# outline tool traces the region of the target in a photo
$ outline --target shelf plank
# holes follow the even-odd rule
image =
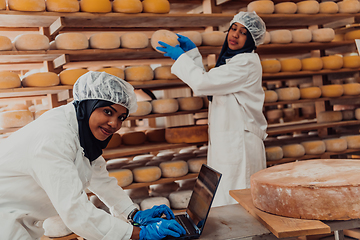
[[[347,100],[356,98],[357,100],[359,97],[359,95],[352,95],[354,96],[350,96],[332,97],[334,98],[327,97],[323,97],[311,99],[301,99],[297,100],[281,101],[274,102],[268,103],[264,103],[264,106],[282,105],[301,103],[306,103],[322,101],[337,100]]]
[[[154,90],[161,89],[176,88],[183,87],[187,87],[187,85],[182,81],[178,79],[174,79],[176,80],[161,80],[141,81],[129,81],[129,82],[134,88],[139,89],[150,89]]]
[[[60,86],[46,87],[26,87],[18,88],[4,89],[0,89],[0,98],[17,97],[30,96],[43,95],[52,94],[56,94],[62,92],[62,91],[71,90],[73,86],[67,85],[58,85]]]
[[[359,72],[360,70],[359,68],[354,69],[346,68],[341,68],[343,69],[334,70],[330,70],[310,71],[289,72],[269,73],[263,73],[263,81],[280,80],[285,80],[291,78],[299,78],[312,76],[317,75],[337,74],[340,73],[352,73]]]
[[[139,116],[135,117],[134,116],[130,116],[125,120],[132,120],[148,118],[154,118],[170,116],[180,115],[193,114],[197,113],[208,112],[208,109],[199,109],[201,110],[187,111],[178,111],[173,113],[159,114],[151,114],[143,116]]]

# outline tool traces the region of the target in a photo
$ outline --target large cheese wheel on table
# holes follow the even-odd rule
[[[109,175],[110,177],[114,177],[117,179],[119,187],[124,187],[130,185],[133,181],[133,173],[131,170],[127,169],[120,169],[116,170],[111,170],[109,171]]]
[[[311,58],[307,58],[301,59],[302,66],[302,70],[305,71],[318,71],[322,69],[323,67],[323,62],[321,58],[317,57],[313,57]]]
[[[112,11],[112,5],[110,1],[111,0],[80,0],[80,8],[82,12],[101,13],[107,13]]]
[[[262,60],[261,62],[263,73],[273,73],[280,72],[281,68],[281,64],[279,60],[275,59],[264,59],[266,60]]]
[[[305,88],[300,88],[300,98],[304,99],[308,99],[319,98],[321,95],[321,89],[318,87],[307,87]]]
[[[136,112],[130,114],[130,116],[144,116],[150,114],[152,110],[152,106],[151,102],[147,101],[140,101],[138,102],[137,103],[138,107],[136,111]]]
[[[143,166],[145,167],[141,167],[133,169],[134,180],[137,182],[152,182],[157,180],[161,178],[162,173],[160,168],[156,166]]]
[[[160,66],[154,69],[154,78],[158,80],[166,80],[177,79],[179,78],[175,75],[171,73],[171,66]]]
[[[316,1],[311,0],[307,0],[305,1],[301,1],[296,3],[297,5],[297,13],[304,14],[317,14],[319,11],[319,3]]]
[[[271,147],[267,147],[265,148],[266,158],[267,161],[272,161],[279,160],[283,158],[283,151],[281,147],[279,146],[273,146]]]
[[[177,33],[179,34],[187,37],[197,46],[203,45],[202,44],[202,36],[200,32],[196,31],[186,31],[182,32]]]
[[[221,31],[212,31],[210,32],[203,32],[201,33],[202,39],[202,45],[207,46],[222,46],[226,38],[226,33],[225,33]]]
[[[167,161],[160,163],[159,167],[160,167],[162,173],[162,177],[178,177],[185,176],[188,172],[189,171],[187,162],[182,160],[178,160],[174,161],[175,160],[171,161]]]
[[[22,34],[17,36],[14,40],[14,45],[17,50],[29,51],[36,50],[48,50],[49,48],[49,40],[47,36],[41,34],[33,33],[25,33],[27,34]]]
[[[360,66],[360,56],[356,55],[352,55],[348,56],[344,56],[343,59],[343,68],[359,68]]]
[[[305,150],[305,154],[308,155],[317,154],[321,154],[325,152],[326,150],[326,146],[324,142],[320,140],[314,140],[316,141],[311,141],[301,142],[301,144],[304,148]]]
[[[292,37],[292,42],[297,43],[304,43],[311,42],[312,38],[312,34],[311,30],[307,29],[296,29],[291,31]]]
[[[352,135],[348,136],[342,136],[341,138],[346,140],[347,142],[347,148],[350,149],[356,149],[360,148],[360,135]]]
[[[101,33],[96,33],[90,36],[89,41],[90,47],[96,49],[116,49],[120,47],[120,38],[116,33],[108,32],[99,32]]]
[[[346,139],[340,138],[333,138],[329,139],[325,139],[323,140],[326,146],[326,151],[331,152],[338,152],[345,151],[347,148],[347,143]]]
[[[343,67],[343,57],[338,55],[334,55],[332,56],[327,56],[321,57],[321,58],[323,62],[323,68],[325,69],[329,69],[334,70],[339,69]]]
[[[172,113],[178,111],[179,107],[179,102],[175,99],[171,99],[156,99],[151,101],[152,107],[152,112],[155,113]]]
[[[148,65],[139,65],[137,66],[132,66],[126,67],[124,71],[125,73],[125,80],[128,81],[148,81],[153,80],[154,76],[154,74],[152,68]]]
[[[90,70],[84,69],[66,69],[68,70],[63,70],[63,71],[59,73],[60,83],[63,85],[74,85],[78,78],[89,71]]]
[[[208,140],[208,125],[195,125],[193,126],[181,126],[166,128],[165,131],[165,137],[167,142],[170,143],[188,143],[207,142]]]
[[[292,2],[281,2],[276,4],[275,3],[274,9],[274,13],[281,14],[292,14],[296,13],[297,9],[297,7],[296,3]]]
[[[1,71],[0,74],[0,89],[4,89],[15,88],[21,87],[21,81],[19,75],[13,72],[7,71]]]
[[[318,29],[312,30],[312,41],[315,42],[331,42],[335,37],[335,31],[331,28],[322,28]]]
[[[80,50],[87,49],[89,46],[89,42],[87,37],[85,34],[78,32],[69,32],[65,33],[62,33],[56,36],[55,40],[56,48],[56,49],[61,50]]]
[[[143,12],[148,13],[169,13],[170,9],[170,4],[168,0],[144,0],[142,1],[143,7]]]
[[[36,73],[29,75],[22,79],[22,85],[25,87],[47,87],[59,85],[60,81],[60,80],[59,76],[55,73],[51,72],[39,72],[37,73]]]
[[[284,72],[295,72],[300,71],[302,67],[301,60],[297,58],[289,58],[287,59],[282,59],[280,60],[281,66],[281,71]]]
[[[338,122],[342,120],[342,115],[341,111],[321,111],[323,112],[319,112],[317,118],[317,122],[319,123],[334,122]]]
[[[343,86],[339,84],[332,84],[330,85],[326,85],[320,86],[322,94],[322,97],[339,97],[343,95],[344,91]]]
[[[342,94],[347,95],[359,95],[360,93],[360,83],[349,83],[341,85],[343,86],[344,93]]]
[[[247,6],[247,10],[248,12],[252,12],[254,11],[258,14],[272,14],[274,11],[274,4],[272,1],[268,0],[258,0],[250,2]]]
[[[331,14],[336,13],[339,11],[339,8],[336,2],[328,1],[324,2],[321,2],[319,5],[319,13]]]
[[[360,10],[360,2],[356,0],[344,0],[346,1],[341,1],[337,3],[339,11],[338,9],[339,14],[340,13],[353,13],[351,14],[358,13]]]
[[[9,38],[5,36],[0,36],[0,51],[11,51],[13,49],[13,45],[10,39],[11,38]]]
[[[173,32],[168,30],[162,29],[154,32],[151,37],[151,45],[153,49],[161,53],[163,53],[163,52],[155,48],[158,47],[163,47],[157,42],[161,41],[170,45],[173,46],[179,45],[178,38],[178,36]]]
[[[203,106],[203,101],[202,97],[198,97],[195,96],[191,97],[183,97],[177,98],[179,105],[179,110],[186,111],[198,110],[202,108]]]
[[[46,7],[45,0],[8,0],[8,4],[9,10],[20,11],[28,11],[32,12],[45,11]]]
[[[120,78],[123,79],[125,78],[125,74],[123,69],[115,67],[104,67],[106,68],[101,68],[95,71],[110,73],[108,74],[110,74]]]
[[[292,35],[290,31],[290,30],[285,29],[282,29],[278,30],[270,31],[271,41],[271,43],[275,43],[282,44],[290,43],[292,40]]]
[[[121,41],[120,47],[123,48],[137,49],[138,48],[144,48],[148,47],[149,43],[149,39],[147,35],[145,33],[139,32],[129,32],[120,36],[120,43]]]
[[[143,9],[143,6],[140,0],[114,0],[113,3],[113,10],[114,12],[127,13],[141,13]]]
[[[58,12],[77,12],[80,10],[80,6],[78,0],[46,0],[46,7],[47,11]]]

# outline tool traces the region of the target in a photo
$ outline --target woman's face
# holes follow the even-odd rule
[[[242,48],[245,44],[247,37],[247,30],[242,24],[238,23],[234,23],[231,27],[228,33],[228,40],[227,38],[229,48],[232,50],[238,50]]]
[[[92,133],[97,140],[103,141],[107,139],[111,135],[120,129],[122,122],[127,118],[127,112],[126,108],[122,106],[117,104],[112,105],[98,108],[93,111],[89,119],[89,126]]]

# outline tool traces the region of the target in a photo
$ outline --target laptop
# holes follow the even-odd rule
[[[222,174],[213,169],[207,165],[203,164],[201,168],[196,181],[194,187],[188,206],[184,214],[179,214],[175,216],[175,220],[179,222],[183,226],[187,233],[179,237],[168,236],[164,239],[168,240],[175,239],[192,239],[199,238],[202,232],[205,225],[206,220],[210,211],[213,200],[222,175]]]

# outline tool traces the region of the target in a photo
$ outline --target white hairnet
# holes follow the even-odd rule
[[[109,101],[122,106],[128,109],[130,114],[137,110],[137,102],[136,97],[133,86],[125,81],[113,75],[103,72],[89,71],[83,75],[78,78],[73,87],[73,94],[74,100],[80,101],[85,100],[96,99]]]
[[[250,33],[253,38],[254,41],[256,46],[257,46],[263,43],[265,38],[266,28],[264,21],[254,12],[239,12],[239,13],[235,15],[233,19],[230,23],[230,27],[233,23],[237,22],[245,26]]]

